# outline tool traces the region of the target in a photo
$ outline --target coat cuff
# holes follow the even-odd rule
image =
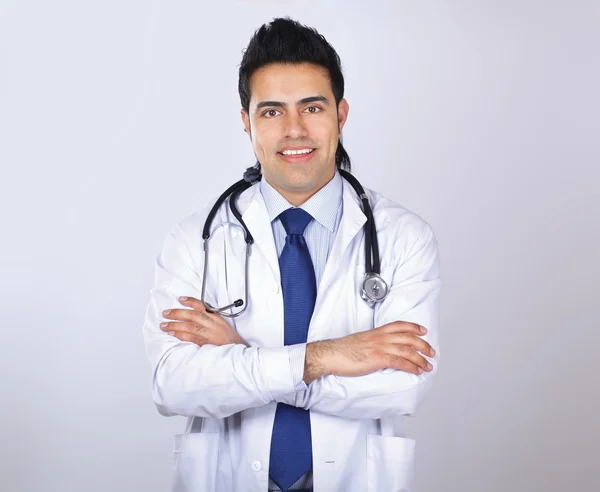
[[[277,347],[262,348],[258,349],[259,359],[260,373],[270,395],[269,401],[273,401],[287,394],[295,392],[295,384],[291,370],[289,351],[289,346]]]

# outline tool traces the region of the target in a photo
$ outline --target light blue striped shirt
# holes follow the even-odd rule
[[[336,170],[333,178],[315,194],[299,207],[303,209],[315,219],[309,223],[303,234],[314,266],[316,281],[318,287],[341,220],[343,210],[342,201],[343,184],[341,174]],[[290,208],[296,208],[263,178],[259,183],[261,193],[265,201],[272,227],[278,257],[280,256],[285,245],[286,231],[278,216],[284,211]],[[306,349],[306,343],[290,346],[289,356],[290,365],[296,391],[306,390],[307,386],[303,380]],[[312,489],[312,471],[309,471],[295,483],[290,490],[301,489]],[[281,490],[270,479],[269,484],[269,490]]]

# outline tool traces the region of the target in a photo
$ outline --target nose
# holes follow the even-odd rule
[[[285,136],[291,139],[304,138],[307,134],[307,130],[303,117],[292,110],[285,115]]]

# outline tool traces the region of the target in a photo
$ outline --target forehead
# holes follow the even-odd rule
[[[327,69],[311,63],[298,63],[296,64],[270,64],[255,70],[250,79],[250,105],[256,104],[262,100],[273,100],[285,102],[296,101],[302,98],[317,95],[322,95],[333,100],[333,95]]]

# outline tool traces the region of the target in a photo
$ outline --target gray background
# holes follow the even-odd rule
[[[597,355],[600,343],[598,307],[599,171],[600,5],[594,1],[217,2],[179,1],[0,1],[0,6],[1,320],[0,371],[2,375],[0,489],[7,491],[167,491],[170,485],[171,435],[183,430],[184,418],[161,418],[153,405],[141,329],[153,279],[154,260],[170,227],[235,181],[254,158],[240,119],[236,75],[242,52],[254,30],[277,15],[288,15],[320,30],[342,56],[350,111],[343,138],[359,180],[429,220],[439,239],[443,281],[441,326],[442,356],[439,377],[416,419],[410,419],[409,436],[417,439],[417,491],[551,491],[600,490]]]

